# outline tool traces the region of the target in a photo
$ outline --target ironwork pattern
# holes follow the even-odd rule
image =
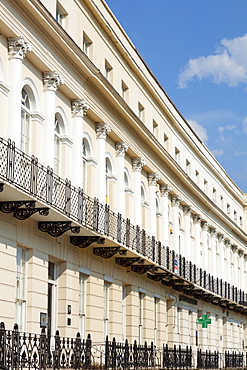
[[[169,349],[167,344],[163,349],[163,368],[173,369],[182,368],[182,369],[187,368],[191,368],[192,366],[192,348],[187,346],[186,349],[182,349],[180,345],[179,344],[178,349],[175,344],[173,349]]]
[[[132,345],[126,339],[124,343],[118,343],[114,337],[111,342],[107,336],[105,342],[94,344],[89,333],[86,340],[81,338],[78,332],[75,338],[64,338],[59,336],[59,331],[56,332],[54,337],[49,337],[46,332],[46,328],[42,328],[40,334],[21,333],[16,323],[12,331],[6,330],[4,322],[0,322],[0,369],[9,370],[29,369],[44,370],[51,368],[55,370],[64,369],[94,369],[117,370],[133,369],[137,370],[146,369],[190,369],[195,367],[196,353],[193,353],[191,347],[182,348],[175,345],[170,349],[166,343],[160,350],[152,343],[137,344],[136,340]],[[197,368],[202,369],[214,369],[219,368],[219,360],[221,357],[223,368],[245,368],[244,354],[235,352],[231,353],[227,352],[223,354],[208,351],[204,352],[197,350]]]
[[[244,367],[244,354],[242,353],[232,352],[234,353],[229,353],[229,351],[227,352],[225,352],[225,367],[228,368],[237,368]]]
[[[148,346],[146,341],[143,345],[138,344],[135,340],[133,345],[128,343],[128,339],[123,343],[117,343],[114,337],[112,342],[109,341],[107,335],[105,345],[105,369],[130,369],[128,368],[140,369],[155,368],[155,349],[153,343],[149,346]]]
[[[1,191],[6,182],[14,184],[16,188],[20,189],[30,196],[34,195],[37,200],[45,202],[48,207],[52,207],[56,209],[61,213],[70,217],[71,222],[78,222],[83,226],[103,236],[108,236],[113,240],[135,252],[142,258],[146,258],[149,264],[156,263],[161,269],[172,273],[169,276],[171,287],[175,281],[171,276],[178,275],[186,282],[192,283],[190,284],[181,283],[176,282],[175,289],[209,302],[217,303],[215,296],[221,296],[218,300],[218,304],[223,307],[247,315],[247,310],[246,306],[247,298],[247,293],[226,282],[214,277],[196,266],[182,256],[177,254],[168,247],[163,245],[153,237],[148,236],[145,231],[131,224],[129,219],[123,219],[121,214],[117,214],[111,211],[108,205],[103,205],[95,198],[91,198],[85,194],[81,188],[77,189],[72,185],[68,179],[64,180],[55,174],[51,168],[40,165],[36,157],[30,157],[25,154],[16,148],[14,142],[0,138],[0,177]],[[62,234],[55,232],[55,236]],[[76,231],[76,229],[71,229],[71,231]]]
[[[89,334],[86,340],[81,340],[79,332],[74,340],[74,338],[60,338],[59,331],[56,331],[56,334],[54,338],[55,346],[54,350],[51,350],[50,344],[51,338],[47,336],[44,327],[42,330],[40,335],[34,334],[19,333],[17,324],[15,324],[13,331],[5,330],[4,323],[0,323],[0,363],[10,369],[36,369],[45,370],[46,368],[61,369],[71,368],[76,369],[86,368],[90,369],[92,360],[91,349],[92,344],[90,335]]]
[[[219,353],[216,351],[213,352],[209,351],[203,352],[200,350],[198,350],[197,355],[197,368],[206,369],[217,369],[219,366]]]

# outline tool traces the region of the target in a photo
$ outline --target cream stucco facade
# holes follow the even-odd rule
[[[78,330],[84,338],[89,332],[95,341],[103,342],[106,335],[125,341],[154,342],[156,346],[180,344],[209,350],[247,349],[247,247],[246,195],[238,188],[191,128],[163,90],[142,59],[109,8],[103,0],[18,0],[2,0],[0,26],[0,58],[1,152],[0,175],[1,182],[0,203],[0,319],[10,329],[16,321],[22,330],[34,333],[40,332],[40,314],[44,314],[51,336],[57,328],[63,336],[74,337]],[[206,313],[212,321],[207,330],[201,328],[196,320]],[[49,209],[49,215],[39,212],[38,208]],[[8,138],[15,143],[15,149],[7,142]],[[28,208],[31,217],[22,216]]]

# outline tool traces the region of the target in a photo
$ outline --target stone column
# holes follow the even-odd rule
[[[178,220],[179,212],[179,206],[181,201],[181,197],[177,195],[172,197],[172,204],[173,222],[173,250],[178,254],[180,253],[179,246],[179,218]]]
[[[215,277],[215,278],[217,277],[217,273],[215,273],[216,267],[216,238],[217,232],[215,228],[210,228],[210,244],[211,254],[210,258],[209,273]]]
[[[193,217],[194,225],[194,262],[197,267],[198,268],[202,267],[201,264],[201,257],[200,244],[200,240],[201,222],[201,216],[199,215],[197,215]]]
[[[190,226],[191,214],[192,210],[191,206],[187,205],[183,207],[184,219],[184,250],[181,250],[181,254],[185,257],[187,261],[191,261],[192,259],[192,249],[190,231]]]
[[[83,142],[82,144],[83,138],[83,118],[87,111],[89,107],[88,103],[82,99],[80,100],[72,100],[71,103],[72,122],[73,136],[73,147],[72,170],[72,183],[74,186],[82,188],[83,176]]]
[[[224,262],[225,264],[224,247],[224,240],[225,236],[222,234],[218,233],[217,238],[218,236],[219,246],[219,257],[220,259],[219,264],[219,268],[218,277],[224,281],[225,281],[225,269]]]
[[[149,221],[148,226],[148,233],[152,238],[152,236],[156,237],[156,189],[157,181],[158,181],[160,177],[157,173],[150,172],[147,174],[148,180],[148,200],[150,205],[149,208],[149,218],[148,216]]]
[[[162,222],[163,227],[162,228],[161,238],[161,242],[164,246],[168,246],[169,244],[169,223],[168,204],[168,200],[169,192],[173,189],[168,185],[160,185],[161,202]]]
[[[106,203],[106,141],[107,135],[111,132],[111,128],[109,127],[107,123],[97,123],[95,128],[97,137],[97,159],[98,163],[97,168],[97,176],[96,180],[97,184],[97,197],[102,205]]]
[[[64,84],[62,77],[55,71],[50,71],[46,72],[43,72],[44,97],[45,122],[44,123],[44,138],[43,136],[45,150],[43,156],[43,162],[45,166],[49,166],[53,168],[54,166],[54,134],[55,112],[55,97],[57,89],[59,85]]]
[[[209,272],[208,255],[209,254],[208,245],[208,223],[205,221],[204,220],[201,224],[202,229],[203,249],[203,254],[202,258],[203,258],[202,266],[203,270],[205,270],[208,274]]]
[[[8,99],[8,118],[7,133],[7,137],[14,141],[17,148],[20,148],[21,144],[21,93],[22,71],[22,63],[26,53],[31,51],[31,45],[22,37],[12,37],[8,39],[9,69],[9,83],[10,91]]]
[[[124,167],[125,153],[126,153],[128,149],[128,145],[126,143],[122,142],[117,142],[115,146],[116,148],[116,157],[117,157],[116,161],[117,179],[117,190],[118,198],[117,207],[118,207],[117,211],[121,214],[124,219],[125,217],[125,190],[124,171]]]
[[[141,226],[142,224],[142,219],[141,198],[141,172],[142,168],[145,164],[145,162],[143,158],[132,158],[133,179],[133,188],[134,192],[133,203],[134,201],[133,208],[133,224]]]

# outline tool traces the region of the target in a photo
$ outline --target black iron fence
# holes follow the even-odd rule
[[[200,350],[198,350],[197,357],[197,368],[202,369],[217,369],[219,366],[219,353],[216,351],[213,352],[209,351],[204,352],[204,353]]]
[[[244,354],[240,352],[240,353],[235,352],[231,353],[228,351],[229,352],[225,352],[225,367],[228,368],[239,368],[244,367]]]
[[[34,156],[30,157],[16,148],[14,142],[0,138],[0,177],[4,181],[14,184],[16,188],[20,189],[32,196],[35,199],[42,201],[70,217],[71,220],[76,222],[89,229],[93,230],[99,234],[108,236],[120,244],[136,252],[166,270],[176,274],[192,283],[196,284],[226,299],[245,306],[247,301],[247,294],[226,282],[209,274],[187,260],[182,256],[177,254],[168,247],[163,245],[153,237],[148,236],[145,231],[131,224],[129,219],[123,219],[121,214],[112,212],[108,205],[103,205],[99,203],[98,199],[87,196],[82,189],[78,189],[71,185],[69,180],[64,180],[55,174],[51,168],[42,166]]]
[[[169,349],[167,343],[163,348],[163,368],[172,369],[188,368],[192,368],[192,348],[187,346],[186,349],[182,349],[180,345],[179,345],[178,349],[174,344],[174,349]]]
[[[136,370],[147,369],[190,369],[194,368],[203,369],[218,369],[221,357],[221,367],[230,368],[244,368],[247,363],[247,358],[244,362],[244,354],[235,352],[225,352],[224,356],[216,352],[198,350],[195,354],[190,347],[182,348],[180,345],[169,348],[167,344],[161,349],[157,348],[153,343],[141,345],[135,341],[132,345],[127,340],[123,343],[118,343],[114,337],[110,342],[107,336],[105,343],[93,343],[90,335],[85,339],[81,339],[79,332],[75,338],[61,338],[58,330],[53,338],[46,335],[46,331],[43,327],[40,334],[33,334],[21,333],[16,323],[13,330],[6,330],[4,323],[0,323],[0,369],[9,370],[34,369],[38,370],[55,369],[53,370],[66,369],[89,369],[119,370],[132,369]]]

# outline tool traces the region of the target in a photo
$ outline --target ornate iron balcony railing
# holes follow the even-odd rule
[[[55,174],[51,168],[42,166],[34,156],[30,157],[15,147],[14,142],[0,138],[0,177],[2,181],[11,184],[25,192],[34,199],[43,202],[48,206],[67,216],[73,221],[82,226],[99,234],[110,238],[117,243],[133,251],[153,264],[137,269],[136,265],[132,266],[133,271],[141,273],[149,271],[148,277],[155,281],[161,281],[165,285],[171,286],[177,290],[215,304],[219,304],[228,309],[232,309],[247,316],[247,296],[245,292],[209,274],[169,248],[164,246],[153,237],[148,236],[145,231],[131,224],[129,219],[123,219],[121,214],[112,212],[108,205],[100,204],[96,198],[92,198],[85,194],[82,189],[73,187],[68,179],[64,180]],[[155,273],[156,266],[162,269],[162,273]],[[3,185],[0,190],[3,190]]]

